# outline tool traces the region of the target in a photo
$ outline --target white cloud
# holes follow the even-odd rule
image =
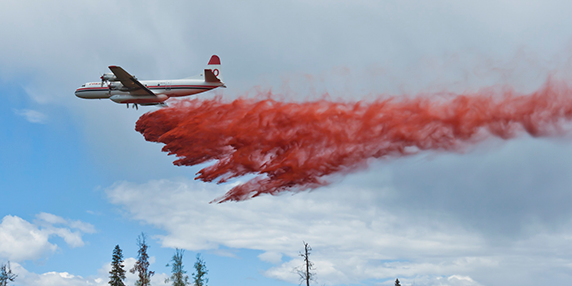
[[[449,285],[454,286],[452,285],[465,286],[479,286],[480,284],[476,282],[471,278],[467,276],[453,275],[449,277],[447,277],[447,283],[443,284],[444,285]]]
[[[139,175],[160,178],[163,174],[181,171],[163,168],[171,162],[151,144],[142,144],[141,136],[133,131],[133,124],[139,115],[152,108],[128,111],[108,100],[80,100],[73,95],[73,90],[86,81],[99,80],[99,75],[111,64],[123,65],[128,71],[143,79],[183,77],[201,69],[212,53],[218,53],[222,57],[228,88],[223,92],[227,98],[238,96],[240,88],[247,89],[259,85],[275,87],[298,75],[316,80],[306,81],[299,97],[304,99],[318,84],[317,93],[326,87],[331,93],[349,98],[361,98],[371,93],[391,93],[414,92],[431,87],[452,87],[457,90],[497,83],[507,77],[505,68],[492,59],[507,60],[496,52],[500,48],[512,51],[522,47],[523,43],[543,43],[553,49],[564,39],[561,32],[570,30],[557,23],[566,22],[567,15],[559,14],[548,21],[534,21],[535,31],[546,31],[547,41],[531,40],[528,27],[532,22],[516,15],[542,14],[550,12],[555,3],[550,1],[543,5],[544,9],[534,9],[535,1],[525,1],[516,8],[511,2],[485,1],[490,4],[453,4],[442,0],[416,5],[362,1],[350,4],[338,1],[335,6],[319,0],[310,4],[294,0],[276,10],[274,2],[245,1],[228,3],[173,1],[168,5],[157,5],[151,1],[133,3],[104,0],[97,4],[65,0],[59,3],[67,9],[58,9],[46,1],[13,2],[0,12],[0,27],[19,27],[0,30],[0,37],[13,39],[0,56],[0,77],[10,79],[23,75],[28,79],[25,90],[36,103],[52,103],[67,107],[82,127],[93,160],[111,173],[120,173],[131,179]],[[509,70],[527,71],[537,77],[533,80],[522,80],[521,72],[512,77],[536,87],[545,79],[547,67],[543,65],[537,69],[526,64]],[[522,11],[511,14],[516,22],[510,21],[484,8],[494,4],[496,11]],[[94,43],[91,34],[84,31],[105,31],[105,41]],[[458,29],[450,29],[451,20],[456,26],[459,15],[475,21],[463,21]],[[109,8],[105,16],[98,12],[97,5]],[[127,148],[117,148],[116,140],[120,137]],[[217,11],[217,21],[204,11]],[[516,24],[497,29],[504,21]],[[145,168],[146,164],[162,165],[154,169]],[[536,62],[549,62],[542,54]],[[294,24],[290,18],[292,14],[298,15]],[[498,35],[499,30],[514,37]],[[336,71],[349,69],[349,75]],[[549,53],[560,62],[561,56]],[[261,9],[274,13],[260,13]]]
[[[11,268],[14,274],[18,275],[15,282],[16,285],[27,286],[104,286],[108,285],[109,277],[109,272],[112,266],[108,263],[104,265],[98,270],[96,275],[85,277],[66,272],[57,272],[53,271],[40,274],[27,271],[22,265],[15,263],[11,263]],[[125,285],[134,285],[138,276],[127,271],[132,268],[136,260],[135,258],[126,258],[124,262],[126,273]],[[165,285],[164,280],[169,276],[164,273],[157,273],[151,278],[152,285]]]
[[[361,1],[331,5],[331,1],[296,1],[277,7],[274,2],[247,1],[225,3],[176,1],[168,5],[109,1],[91,3],[67,0],[55,5],[47,1],[11,1],[0,13],[0,37],[13,40],[0,55],[0,76],[8,80],[24,75],[31,79],[25,89],[33,102],[68,105],[82,125],[95,161],[103,160],[104,170],[131,178],[157,177],[186,169],[169,168],[171,160],[154,144],[146,144],[133,130],[133,123],[142,111],[130,113],[108,101],[83,101],[73,97],[73,88],[98,77],[108,64],[120,64],[139,77],[187,76],[189,71],[198,69],[212,52],[221,53],[229,88],[225,96],[235,96],[232,87],[266,84],[263,77],[277,78],[276,74],[298,72],[315,74],[349,64],[350,71],[365,68],[365,93],[380,91],[387,93],[415,92],[427,88],[462,90],[507,82],[537,88],[551,69],[568,66],[570,30],[564,1],[521,1],[496,1],[474,2],[434,1],[412,5],[412,1]],[[290,279],[289,267],[296,265],[296,252],[304,239],[312,244],[321,278],[327,281],[351,281],[365,277],[430,274],[427,281],[436,281],[437,277],[470,277],[478,281],[508,281],[507,285],[530,285],[562,265],[570,265],[570,234],[559,228],[569,218],[569,182],[558,178],[570,178],[568,150],[556,150],[561,159],[525,160],[540,149],[530,148],[507,159],[502,169],[479,163],[485,160],[498,161],[491,157],[470,161],[460,173],[458,164],[443,163],[450,167],[418,171],[412,167],[401,173],[402,185],[393,189],[386,184],[375,190],[360,185],[324,188],[310,194],[284,195],[278,198],[263,197],[239,204],[209,205],[205,203],[223,193],[225,189],[184,181],[153,181],[143,185],[124,183],[113,186],[108,193],[112,201],[125,207],[134,218],[165,230],[168,234],[160,238],[164,246],[211,250],[221,245],[261,250],[260,260],[281,264],[266,271],[268,276]],[[49,235],[59,235],[71,246],[83,245],[80,233],[90,233],[94,227],[47,215],[40,225],[5,217],[0,227],[0,242],[8,241],[17,251],[0,244],[0,254],[24,259],[55,250],[56,246],[48,241]],[[343,94],[352,89],[355,72],[336,77],[340,82],[323,84]],[[539,234],[521,238],[522,218],[540,219]],[[44,123],[48,118],[38,111],[24,109],[15,111],[31,122]],[[85,31],[105,31],[105,41],[93,42],[94,35]],[[518,272],[533,278],[514,282]],[[514,55],[523,45],[534,52]],[[29,241],[30,250],[11,240]],[[311,84],[333,77],[327,73]],[[541,172],[554,175],[533,180]],[[539,165],[541,170],[527,171],[526,167]],[[117,138],[122,138],[122,145],[130,148],[117,148]],[[101,14],[99,7],[108,7],[108,13]],[[216,11],[217,21],[207,11]],[[440,278],[442,283],[451,283],[448,278]],[[487,231],[499,236],[486,236]]]
[[[215,186],[181,179],[152,181],[141,185],[124,182],[116,184],[106,191],[111,203],[123,205],[133,218],[153,225],[167,231],[167,235],[157,237],[164,247],[177,247],[193,250],[216,249],[222,245],[233,248],[243,248],[264,251],[259,257],[263,261],[281,264],[266,271],[267,276],[296,283],[297,278],[291,269],[302,262],[297,258],[304,239],[314,248],[313,258],[320,275],[320,281],[328,284],[349,283],[371,278],[379,279],[401,275],[447,275],[466,272],[473,267],[483,267],[490,258],[472,257],[483,247],[483,241],[477,236],[454,224],[422,218],[414,222],[377,208],[372,203],[375,199],[391,195],[392,189],[377,190],[334,188],[317,192],[276,197],[264,196],[242,203],[208,204],[210,200],[225,192],[228,186]],[[381,262],[398,259],[414,260],[405,262]],[[439,257],[439,262],[426,260],[433,256]],[[457,257],[461,252],[466,258],[460,262]],[[290,258],[282,264],[282,255]]]
[[[78,221],[74,221],[67,219],[51,214],[43,212],[35,216],[38,220],[38,225],[41,225],[46,232],[59,236],[71,247],[80,247],[85,245],[82,239],[82,233],[94,233],[95,229],[93,225],[84,222]],[[65,227],[55,227],[55,225],[62,225]]]
[[[28,121],[32,123],[37,123],[42,124],[46,123],[47,119],[47,116],[39,111],[27,109],[23,109],[19,110],[14,110],[14,112],[18,115],[22,116]]]
[[[116,184],[106,190],[109,200],[125,209],[130,217],[166,231],[166,235],[156,236],[164,247],[200,250],[216,249],[222,246],[234,249],[252,249],[261,251],[260,260],[276,264],[263,272],[266,276],[294,283],[298,281],[294,268],[303,263],[297,252],[302,249],[302,241],[309,242],[313,248],[312,259],[315,264],[320,285],[355,283],[369,279],[399,279],[407,283],[417,281],[415,285],[493,285],[510,284],[529,285],[543,279],[544,275],[556,275],[561,267],[572,263],[572,258],[563,259],[557,250],[568,252],[571,234],[566,226],[557,232],[535,229],[537,233],[505,238],[504,242],[460,221],[457,215],[439,211],[438,206],[425,211],[390,206],[402,194],[391,184],[391,177],[385,169],[382,176],[375,170],[350,176],[343,182],[311,192],[260,197],[240,203],[208,204],[212,199],[224,193],[231,186],[207,184],[184,179],[154,180],[141,184],[122,182]],[[521,275],[505,275],[520,271]],[[372,185],[372,175],[377,185]]]
[[[65,219],[61,217],[47,213],[43,212],[36,215],[36,218],[41,221],[38,223],[46,222],[50,225],[54,225],[59,224],[69,227],[73,229],[77,229],[85,233],[95,233],[95,228],[93,225],[77,220],[74,221],[69,219]]]
[[[86,279],[80,276],[74,275],[67,272],[48,272],[41,274],[30,272],[21,265],[17,263],[11,263],[12,272],[18,275],[15,282],[16,285],[30,286],[34,285],[41,286],[80,286],[93,285],[104,286],[105,282],[100,279]]]
[[[37,259],[45,253],[54,251],[58,248],[55,244],[51,244],[48,240],[50,234],[41,230],[36,226],[16,216],[7,215],[2,219],[2,223],[0,225],[0,257],[4,257],[12,261],[21,261],[31,259]]]
[[[36,215],[36,218],[46,222],[50,224],[64,224],[67,222],[64,218],[51,214],[43,212],[41,213]]]
[[[85,277],[66,272],[58,272],[52,271],[41,274],[30,272],[18,263],[12,262],[11,267],[13,273],[17,275],[15,285],[29,286],[108,286],[109,274],[111,266],[108,262],[98,270],[96,275]],[[452,275],[448,277],[442,276],[419,276],[409,279],[398,278],[403,286],[410,286],[414,285],[423,286],[481,286],[481,285],[468,276]],[[165,285],[165,278],[169,278],[167,273],[156,273],[151,279],[151,285]],[[137,274],[133,274],[128,271],[126,273],[125,285],[134,285],[137,278]],[[124,260],[125,270],[131,269],[136,262],[135,258],[130,257]],[[282,279],[294,283],[298,283],[297,276],[293,277],[283,276]],[[393,285],[394,279],[379,285]],[[291,274],[298,275],[290,270]]]
[[[90,281],[86,281],[83,277],[70,274],[66,272],[49,272],[39,275],[35,275],[35,276],[31,283],[26,283],[29,285],[55,286],[61,285],[63,286],[88,285],[93,285]],[[98,283],[99,285],[103,285],[103,283]],[[96,282],[95,280],[92,282]]]
[[[269,262],[275,264],[281,263],[282,261],[282,255],[281,253],[271,252],[264,252],[258,256],[262,261]]]
[[[452,275],[450,276],[419,276],[412,278],[398,278],[402,286],[452,286],[481,286],[483,285],[473,280],[471,277],[458,275]],[[381,285],[393,286],[395,279],[393,279],[380,284]]]
[[[78,221],[70,221],[55,215],[47,213],[41,213],[37,215],[38,221],[33,224],[19,217],[8,215],[3,218],[0,224],[0,257],[13,261],[20,261],[37,259],[48,253],[54,252],[59,246],[50,242],[49,238],[54,235],[63,238],[66,243],[71,247],[77,247],[85,245],[82,239],[82,233],[91,233],[95,231],[92,225]],[[56,227],[55,224],[63,224],[65,227]],[[74,231],[71,229],[79,229]]]

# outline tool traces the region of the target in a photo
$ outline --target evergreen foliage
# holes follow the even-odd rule
[[[135,283],[136,286],[151,286],[150,280],[154,273],[154,272],[148,270],[149,266],[147,250],[149,247],[146,243],[146,236],[143,232],[138,236],[137,243],[139,247],[137,258],[137,260],[133,268],[129,270],[132,273],[138,272],[138,279]]]
[[[200,256],[200,252],[196,257],[196,261],[194,265],[195,271],[196,272],[192,274],[193,280],[193,286],[207,286],[208,282],[208,278],[205,277],[208,273],[205,262]]]
[[[118,244],[116,245],[113,251],[112,260],[112,267],[109,272],[110,276],[109,277],[110,279],[109,284],[112,286],[125,286],[124,281],[126,277],[123,262],[124,262],[123,257],[122,251]]]
[[[396,278],[395,285],[396,286],[401,286],[400,283],[401,282],[397,279]]]
[[[172,270],[172,274],[170,278],[165,279],[165,283],[173,282],[172,286],[185,286],[190,285],[189,278],[186,274],[185,276],[186,271],[183,268],[183,258],[184,250],[176,248],[176,251],[172,259],[172,265],[171,263]],[[168,267],[171,265],[167,264],[166,266]]]
[[[14,282],[14,281],[17,276],[16,274],[12,273],[12,271],[10,267],[10,263],[9,261],[5,264],[0,265],[0,286],[4,286],[8,285],[9,282]]]

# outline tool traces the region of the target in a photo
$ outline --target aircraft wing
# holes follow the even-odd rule
[[[128,89],[130,94],[134,96],[152,95],[155,96],[155,94],[133,76],[127,72],[122,68],[118,66],[109,66],[109,68],[117,78],[122,84],[124,86]]]

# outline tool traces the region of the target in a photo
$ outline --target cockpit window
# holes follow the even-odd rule
[[[85,84],[84,84],[80,87],[85,87]]]

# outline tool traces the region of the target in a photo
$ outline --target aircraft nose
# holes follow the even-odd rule
[[[80,88],[76,89],[75,94],[76,97],[80,98],[84,98],[86,97],[82,96],[81,91],[80,93],[79,89]]]

